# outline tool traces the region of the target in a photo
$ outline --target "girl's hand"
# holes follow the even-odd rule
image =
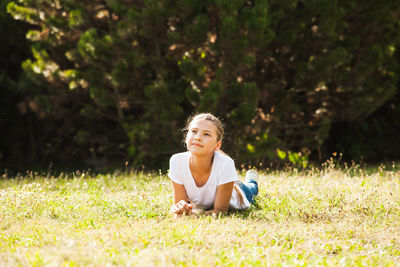
[[[208,210],[210,211],[206,211],[205,214],[205,215],[209,215],[213,217],[216,217],[220,214],[224,214],[224,213],[223,211],[215,210]]]
[[[179,202],[173,205],[172,206],[170,212],[176,214],[183,214],[190,215],[192,212],[192,208],[193,208],[192,204],[190,204],[183,200],[180,200]]]

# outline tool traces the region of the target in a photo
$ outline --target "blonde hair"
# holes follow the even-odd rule
[[[207,120],[212,122],[215,126],[217,130],[217,141],[222,141],[224,134],[224,126],[220,120],[217,117],[210,113],[201,113],[191,116],[187,121],[186,126],[184,129],[185,131],[189,130],[190,125],[193,121],[198,120]]]

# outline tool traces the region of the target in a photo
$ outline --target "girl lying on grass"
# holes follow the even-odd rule
[[[247,209],[255,202],[255,197],[258,193],[258,173],[254,170],[247,171],[246,176],[246,180],[244,183],[239,181],[234,162],[231,158],[220,150],[224,133],[223,125],[220,120],[211,114],[207,113],[201,113],[188,120],[187,129],[187,134],[185,142],[188,151],[172,155],[170,159],[170,171],[168,175],[172,181],[174,198],[174,203],[171,208],[171,213],[179,215],[184,214],[189,215],[203,213],[214,216],[222,213],[226,213],[229,207],[236,209]]]

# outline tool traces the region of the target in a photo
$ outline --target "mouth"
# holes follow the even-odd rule
[[[195,146],[202,147],[202,145],[196,143],[192,143],[192,146]]]

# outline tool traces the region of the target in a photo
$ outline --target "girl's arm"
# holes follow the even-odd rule
[[[192,209],[192,205],[188,203],[188,199],[186,191],[183,185],[176,183],[172,181],[174,198],[174,204],[171,208],[171,212],[175,214],[180,214],[184,213],[189,215]]]
[[[206,212],[207,215],[217,215],[220,213],[226,213],[228,209],[229,206],[232,193],[234,184],[234,182],[228,182],[230,183],[223,184],[218,186],[217,189],[216,196],[214,204],[214,209]]]

